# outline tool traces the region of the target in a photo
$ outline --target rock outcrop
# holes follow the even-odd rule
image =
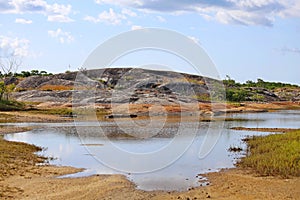
[[[79,103],[77,104],[94,103],[104,104],[113,103],[162,104],[164,105],[169,104],[190,103],[202,101],[209,101],[211,96],[217,96],[225,101],[225,92],[222,88],[222,82],[212,79],[189,74],[166,71],[157,71],[144,69],[128,68],[109,68],[107,69],[102,69],[77,72],[64,73],[48,76],[33,76],[19,80],[15,78],[8,81],[16,83],[16,89],[13,95],[14,98],[20,101],[33,102]],[[248,92],[247,101],[257,101],[258,97],[262,101],[300,101],[300,89],[286,88],[272,90],[256,87],[245,87],[242,89]]]

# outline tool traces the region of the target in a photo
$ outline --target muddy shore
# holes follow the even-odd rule
[[[221,115],[227,113],[239,113],[268,112],[272,112],[278,110],[291,110],[300,109],[300,102],[282,101],[284,102],[255,103],[257,102],[231,103],[226,104],[220,103],[199,103],[195,108],[195,105],[187,105],[180,107],[179,105],[175,106],[170,106],[166,105],[162,107],[148,104],[128,104],[115,105],[114,109],[114,113],[129,116],[132,114],[139,116],[145,116],[145,114],[149,113],[149,109],[153,113],[158,113],[158,115],[166,113],[170,114],[170,115],[183,112],[194,112],[196,108],[201,112],[200,116],[203,116],[204,118],[209,117],[215,115]],[[15,111],[13,112],[0,112],[0,123],[11,122],[45,122],[43,121],[52,122],[64,122],[73,121],[72,116],[69,116],[57,114],[51,114],[35,112],[19,111]],[[67,107],[60,105],[56,107],[54,106],[44,105],[38,108],[43,110],[60,109],[70,109],[69,104]],[[105,108],[105,112],[104,112],[99,115],[103,117],[112,112],[110,105],[95,105],[99,107]]]
[[[97,175],[89,177],[66,179],[57,179],[56,177],[63,174],[76,172],[76,169],[67,167],[40,166],[33,169],[28,169],[25,174],[21,175],[16,174],[6,179],[0,183],[7,187],[3,194],[4,199],[83,199],[166,199],[226,199],[230,200],[241,199],[299,199],[300,193],[299,189],[300,185],[300,178],[284,179],[273,177],[259,177],[248,171],[236,169],[224,170],[220,172],[206,174],[210,182],[209,186],[193,188],[184,192],[174,192],[156,191],[148,192],[135,189],[135,185],[121,175]]]

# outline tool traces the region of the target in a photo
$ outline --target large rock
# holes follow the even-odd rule
[[[212,84],[216,81],[198,76],[180,73],[165,71],[156,71],[143,69],[121,68],[113,69],[102,69],[58,74],[49,76],[34,76],[26,78],[17,85],[17,91],[23,92],[15,92],[14,96],[18,101],[43,102],[47,101],[67,103],[74,102],[79,104],[96,103],[141,103],[150,104],[154,103],[165,104],[177,104],[181,102],[189,103],[195,101],[195,96],[205,94],[209,94],[207,84]],[[66,86],[61,88],[70,89],[63,91],[55,91],[57,87],[53,87],[53,91],[42,91],[45,87],[43,86]],[[192,79],[192,82],[187,81]]]

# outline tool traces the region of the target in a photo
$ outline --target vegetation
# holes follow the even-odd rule
[[[223,82],[226,92],[226,100],[230,102],[252,101],[264,101],[266,100],[264,95],[262,94],[264,89],[265,90],[271,90],[271,91],[282,88],[289,88],[291,89],[300,88],[298,85],[288,84],[289,83],[272,82],[268,82],[258,78],[256,82],[249,80],[244,83],[239,83],[232,79],[227,75],[225,80],[223,80]],[[257,89],[252,89],[250,88],[255,88]]]
[[[0,78],[9,77],[22,77],[26,78],[24,77],[37,76],[45,76],[54,75],[51,73],[49,73],[45,71],[33,70],[29,71],[22,71],[19,73],[15,72],[15,73],[10,72],[2,74],[0,71]]]
[[[266,89],[273,90],[277,88],[299,88],[299,86],[297,85],[287,83],[275,82],[268,82],[258,78],[256,82],[249,80],[244,83],[239,83],[232,79],[227,75],[225,80],[223,80],[223,83],[226,88],[239,87],[257,87]]]
[[[40,90],[47,91],[61,91],[68,90],[72,90],[73,88],[72,86],[56,85],[42,85],[44,86],[40,87]]]
[[[240,147],[234,146],[230,146],[230,149],[229,147],[228,151],[233,152],[241,152],[243,149]]]
[[[0,81],[0,101],[3,100],[4,95],[5,96],[7,101],[8,99],[9,101],[10,95],[14,90],[16,86],[14,85],[16,84],[11,84],[7,85],[3,82],[5,81]]]
[[[193,98],[199,101],[203,102],[207,102],[211,101],[210,95],[208,94],[200,94],[198,95],[194,95]]]
[[[24,104],[16,101],[6,100],[0,100],[0,111],[15,111],[24,110],[25,106]]]
[[[265,136],[255,136],[250,138],[246,140],[248,144],[247,157],[243,158],[238,165],[244,168],[250,168],[254,170],[259,174],[265,176],[280,176],[286,178],[293,176],[299,177],[300,175],[300,130],[296,130],[298,131],[293,131],[282,134],[277,134]]]
[[[6,91],[6,87],[4,81],[1,81],[0,84],[0,100],[2,100],[3,96]]]
[[[277,88],[299,88],[299,86],[297,85],[290,84],[286,83],[276,82],[268,82],[264,81],[261,79],[257,79],[257,82],[249,81],[249,80],[245,83],[240,86],[249,87],[259,87],[271,90],[273,90]]]
[[[247,91],[241,88],[226,88],[226,100],[234,102],[239,102],[248,100],[249,94]]]
[[[51,109],[44,109],[32,110],[30,111],[31,113],[40,114],[58,115],[72,116],[74,114],[72,110],[72,108],[53,108]]]

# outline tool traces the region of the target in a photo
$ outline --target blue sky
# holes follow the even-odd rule
[[[170,29],[188,36],[204,48],[216,65],[221,77],[228,75],[239,81],[254,80],[260,78],[271,81],[280,81],[300,84],[300,0],[294,0],[189,0],[123,0],[119,1],[105,0],[61,0],[57,1],[49,0],[0,0],[0,56],[11,54],[22,56],[23,63],[19,70],[25,70],[38,69],[56,73],[68,70],[77,70],[83,63],[89,54],[100,44],[113,36],[123,32],[144,27],[154,27]]]

